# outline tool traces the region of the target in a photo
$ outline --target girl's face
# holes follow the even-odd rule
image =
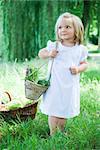
[[[59,23],[58,26],[58,35],[61,40],[66,41],[74,41],[75,33],[75,31],[72,20],[71,18],[62,18]]]

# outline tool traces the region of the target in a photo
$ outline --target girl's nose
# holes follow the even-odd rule
[[[62,27],[62,31],[65,31],[66,29],[66,27]]]

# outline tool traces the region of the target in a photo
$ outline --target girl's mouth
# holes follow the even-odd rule
[[[68,34],[61,34],[62,36],[66,36]]]

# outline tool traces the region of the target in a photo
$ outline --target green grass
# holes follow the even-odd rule
[[[0,150],[5,150],[3,149],[12,150],[65,150],[94,150],[94,149],[98,150],[100,149],[99,142],[100,135],[99,134],[99,110],[100,104],[99,106],[100,94],[100,73],[99,64],[93,63],[91,61],[89,67],[87,71],[81,75],[81,112],[79,116],[72,119],[68,119],[66,123],[65,129],[70,134],[66,135],[62,134],[59,130],[53,137],[48,136],[49,129],[47,121],[47,116],[44,115],[38,110],[36,117],[33,121],[30,117],[29,119],[25,121],[21,121],[20,118],[18,120],[14,120],[10,119],[11,120],[4,119],[1,115],[0,118]],[[34,62],[29,62],[18,64],[0,64],[0,85],[2,90],[6,90],[12,93],[12,97],[17,97],[15,96],[22,98],[24,97],[24,83],[25,69],[28,64],[37,64],[39,65],[44,62],[37,60],[32,61]],[[46,66],[45,66],[43,70],[45,75]]]

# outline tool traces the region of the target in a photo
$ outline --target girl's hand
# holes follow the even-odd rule
[[[57,56],[58,52],[57,50],[51,50],[49,53],[49,57],[54,58]]]
[[[74,66],[70,67],[70,70],[73,75],[75,75],[79,73],[79,68],[77,66]]]

